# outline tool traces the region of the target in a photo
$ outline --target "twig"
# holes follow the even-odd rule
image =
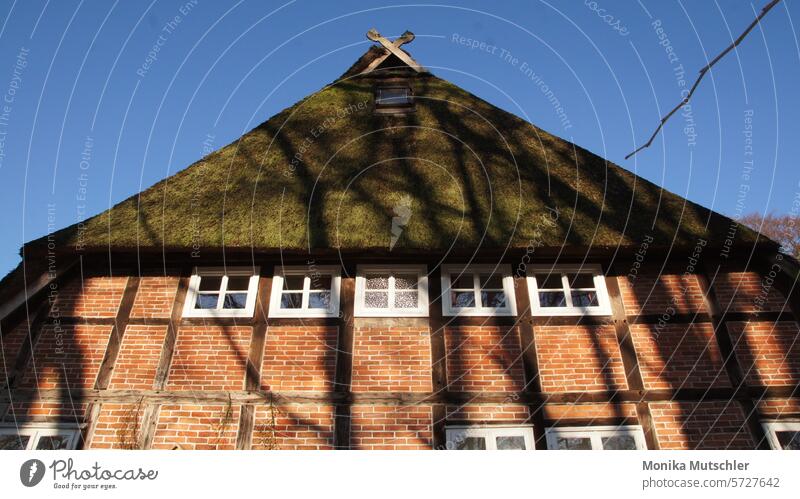
[[[760,21],[780,0],[773,0],[764,7],[759,15],[754,20],[735,41],[719,54],[708,64],[699,71],[699,75],[686,96],[682,99],[680,103],[661,119],[659,124],[646,143],[627,155],[624,159],[628,159],[643,149],[649,147],[668,119],[683,106],[687,104],[692,96],[695,90],[705,75],[711,68],[716,63],[729,52],[741,43],[741,42]]]

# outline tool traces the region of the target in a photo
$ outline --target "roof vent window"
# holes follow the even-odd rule
[[[406,86],[381,86],[376,89],[375,100],[375,111],[383,113],[388,112],[392,113],[401,112],[409,112],[413,106],[413,95],[410,88]]]

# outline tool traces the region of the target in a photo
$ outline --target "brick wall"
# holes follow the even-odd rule
[[[470,326],[468,327],[449,327],[445,329],[446,360],[449,389],[453,391],[520,391],[525,385],[524,376],[520,360],[520,343],[517,328],[504,328],[493,326]]]
[[[47,422],[82,423],[85,421],[88,403],[73,397],[72,399],[63,401],[46,401],[14,402],[5,417],[6,422],[16,423],[26,420]]]
[[[729,449],[755,449],[754,444],[745,422],[745,415],[741,406],[735,401],[712,401],[708,402],[661,402],[649,404],[660,449],[691,449],[706,450]]]
[[[758,410],[765,416],[769,417],[792,416],[800,416],[800,399],[767,399],[759,401]]]
[[[785,300],[779,292],[773,286],[766,289],[762,288],[762,280],[758,273],[752,272],[734,272],[732,273],[722,273],[718,274],[713,284],[716,296],[722,311],[734,312],[779,311],[785,308],[785,312],[790,310],[787,304],[784,308]]]
[[[28,322],[24,322],[6,334],[3,334],[0,338],[0,387],[4,387],[7,381],[7,376],[14,367],[22,346],[27,339],[28,335]]]
[[[147,276],[140,279],[139,285],[131,313],[131,317],[142,318],[169,318],[171,314],[179,282],[179,277],[163,277]]]
[[[154,388],[153,384],[168,325],[153,326],[141,325],[128,325],[125,331],[120,351],[115,364],[109,387],[113,389],[135,389],[148,390]]]
[[[651,389],[701,388],[731,386],[714,333],[713,326],[709,323],[696,323],[692,325],[682,324],[668,324],[661,326],[656,325],[634,324],[629,326],[645,387]]]
[[[104,356],[112,327],[111,325],[60,325],[48,324],[43,329],[34,348],[33,355],[19,386],[23,388],[62,389],[66,387],[92,389],[94,385],[100,365]]]
[[[549,404],[544,407],[544,418],[550,422],[556,422],[566,420],[574,420],[576,419],[587,420],[609,418],[636,418],[637,414],[635,404],[590,403],[589,403],[587,404]]]
[[[800,383],[800,334],[797,323],[792,321],[780,322],[732,322],[728,323],[728,329],[730,333],[737,359],[746,375],[747,383],[758,386],[771,386],[794,385]]]
[[[663,314],[673,310],[677,313],[690,313],[700,311],[705,311],[705,303],[696,275],[666,275],[656,276],[640,275],[632,282],[626,277],[618,277],[619,287],[627,315],[648,314]]]
[[[51,316],[78,317],[101,317],[112,318],[116,316],[127,282],[127,277],[88,277],[83,279],[74,279],[65,286],[58,290],[58,294],[50,313]]]
[[[305,391],[310,390],[329,391],[334,389],[338,327],[296,326],[287,327],[268,327],[261,371],[261,387],[266,390],[287,391]]]
[[[465,405],[448,405],[446,408],[446,419],[448,422],[477,423],[488,423],[529,424],[531,417],[527,406],[513,405],[479,404],[467,404]]]
[[[188,404],[166,405],[160,407],[152,448],[157,449],[171,449],[178,448],[186,450],[229,450],[234,449],[237,435],[240,409],[239,405],[213,404],[194,405]]]
[[[428,392],[432,391],[431,370],[431,352],[428,328],[408,327],[369,327],[355,329],[352,383],[353,392],[382,391],[407,392]]]
[[[167,386],[167,390],[190,390],[194,391],[211,390],[243,390],[249,346],[253,328],[242,326],[221,327],[217,326],[182,326],[179,330],[174,354],[169,372]]]
[[[351,409],[351,448],[356,449],[415,450],[432,449],[432,416],[431,407],[425,405],[411,406],[354,405]]]
[[[142,428],[143,412],[143,405],[132,403],[104,403],[101,407],[90,442],[90,449],[124,449],[131,450],[139,448]]]
[[[284,405],[272,407],[265,405],[255,407],[255,417],[251,448],[255,450],[328,450],[334,448],[334,405]]]
[[[613,326],[590,327],[586,326],[536,326],[534,330],[541,383],[543,391],[599,391],[625,389],[627,384],[619,346]]]

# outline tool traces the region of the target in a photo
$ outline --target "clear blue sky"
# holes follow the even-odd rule
[[[371,27],[392,38],[409,28],[418,38],[406,47],[422,65],[489,101],[605,157],[674,192],[726,214],[759,211],[789,212],[800,180],[800,128],[797,124],[800,81],[800,1],[783,0],[741,46],[715,67],[694,96],[690,118],[676,114],[652,147],[629,161],[623,157],[651,133],[659,117],[681,97],[676,67],[683,65],[687,85],[699,69],[747,25],[767,1],[580,1],[455,2],[449,5],[404,5],[388,2],[324,1],[269,2],[175,1],[3,1],[0,5],[0,92],[7,101],[0,104],[0,209],[3,213],[0,246],[0,275],[17,265],[20,245],[48,232],[48,221],[58,229],[101,211],[199,159],[207,146],[221,147],[284,108],[335,79],[369,47],[365,32]],[[498,47],[492,53],[453,42],[454,33]],[[559,115],[541,89],[546,83],[565,110]],[[523,73],[523,62],[542,79],[538,85]],[[153,45],[159,48],[155,61],[142,71]],[[747,114],[751,115],[752,145],[746,141]],[[517,59],[516,65],[504,60],[504,50]],[[691,141],[686,126],[691,124],[695,136]]]

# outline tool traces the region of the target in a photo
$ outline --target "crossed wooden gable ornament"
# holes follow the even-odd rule
[[[366,35],[369,40],[376,42],[382,46],[386,51],[386,53],[372,61],[366,69],[362,73],[368,73],[372,71],[376,68],[391,55],[395,55],[399,59],[417,72],[425,72],[425,69],[406,53],[400,49],[401,46],[414,40],[415,36],[412,32],[406,31],[399,37],[391,41],[384,37],[374,28],[368,31]]]

